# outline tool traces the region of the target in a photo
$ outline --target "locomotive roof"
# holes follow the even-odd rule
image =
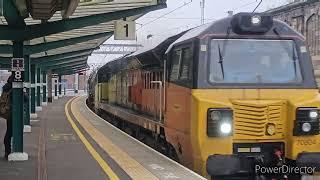
[[[107,74],[112,73],[110,74],[116,73],[126,68],[141,66],[144,67],[148,67],[156,65],[160,65],[164,54],[169,45],[182,35],[186,32],[184,32],[170,37],[164,40],[150,46],[148,46],[137,51],[131,54],[123,56],[107,63],[98,70],[98,74],[99,78],[107,76]]]
[[[152,45],[145,46],[136,51],[131,54],[128,55],[129,59],[131,57],[134,57],[140,54],[146,53],[153,50],[153,49],[157,47],[162,44],[165,40],[166,41],[166,39],[161,41],[159,41],[155,43],[150,44]]]
[[[166,52],[167,53],[176,45],[182,44],[182,43],[195,38],[199,38],[203,36],[203,35],[210,34],[227,35],[227,32],[230,27],[231,29],[230,36],[239,36],[240,38],[240,35],[233,32],[231,26],[231,22],[234,16],[233,17],[229,17],[221,19],[211,23],[205,24],[190,30],[170,45]],[[273,22],[273,27],[267,32],[262,35],[270,36],[270,35],[274,36],[278,36],[274,31],[275,27],[279,32],[280,36],[285,35],[289,36],[290,35],[294,35],[298,36],[302,39],[304,39],[303,35],[296,31],[284,22],[280,21],[281,20],[274,19]]]
[[[104,74],[110,73],[114,73],[119,71],[124,68],[127,64],[127,60],[124,55],[123,57],[118,58],[107,63],[103,66],[99,68],[98,73],[99,77],[100,76]]]
[[[189,39],[191,39],[200,35],[214,23],[212,22],[210,23],[209,23],[196,27],[192,29],[187,32],[182,36],[174,42],[171,44],[166,52],[166,53],[171,49],[173,45],[180,43]]]
[[[170,51],[172,47],[183,43],[195,38],[200,38],[205,35],[210,34],[226,36],[228,29],[231,29],[230,37],[241,37],[245,38],[249,35],[252,35],[252,33],[248,33],[243,36],[232,31],[231,24],[232,19],[236,16],[226,18],[194,28],[181,33],[170,37],[156,44],[148,46],[136,52],[117,59],[108,63],[99,69],[98,75],[107,76],[104,74],[111,73],[116,73],[124,69],[133,67],[148,68],[150,67],[155,68],[161,67],[163,63],[164,55]],[[293,35],[298,36],[302,39],[305,39],[301,34],[297,32],[284,22],[274,19],[271,28],[259,35],[278,37],[285,36],[291,36]],[[248,37],[252,39],[252,36]]]
[[[126,57],[130,62],[134,60],[138,60],[140,65],[142,65],[142,67],[153,66],[160,66],[161,65],[164,58],[165,52],[170,45],[188,31],[184,31],[184,32],[166,38],[162,41],[159,42],[145,47],[131,54]]]

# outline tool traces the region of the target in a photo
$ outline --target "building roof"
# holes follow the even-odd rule
[[[269,13],[274,14],[280,13],[285,11],[294,9],[295,8],[311,4],[317,2],[319,2],[319,0],[304,0],[300,1],[291,3],[275,8],[271,9],[265,12]]]

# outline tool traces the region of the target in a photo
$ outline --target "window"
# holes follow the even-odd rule
[[[192,61],[193,57],[192,56],[192,52],[190,48],[186,48],[182,50],[181,67],[180,75],[179,79],[182,80],[191,80],[192,78]]]
[[[177,48],[173,50],[173,52],[171,62],[171,66],[170,81],[175,82],[178,84],[188,87],[192,87],[193,67],[193,53],[191,47],[185,47],[181,48]]]
[[[171,69],[170,80],[173,81],[177,80],[178,78],[180,66],[181,54],[181,50],[174,50],[172,58],[172,64]]]
[[[234,39],[224,40],[213,39],[211,42],[210,58],[209,65],[209,82],[214,83],[240,83],[263,84],[271,83],[275,84],[298,83],[302,82],[302,78],[298,54],[295,43],[291,40],[256,40]]]

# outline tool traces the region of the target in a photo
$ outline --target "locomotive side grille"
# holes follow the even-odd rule
[[[256,104],[237,102],[233,102],[234,112],[234,138],[237,139],[265,139],[282,138],[284,130],[284,121],[285,117],[283,111],[285,107],[283,102],[278,101],[275,103],[271,102],[264,104],[262,103]],[[276,133],[272,136],[266,134],[266,128],[269,123],[275,124],[276,128]]]

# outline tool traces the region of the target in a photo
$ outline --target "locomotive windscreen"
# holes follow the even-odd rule
[[[210,58],[209,65],[209,82],[214,83],[273,83],[271,84],[278,83],[300,83],[302,79],[299,60],[295,43],[291,40],[262,40],[234,39],[224,40],[213,39],[211,42]]]

